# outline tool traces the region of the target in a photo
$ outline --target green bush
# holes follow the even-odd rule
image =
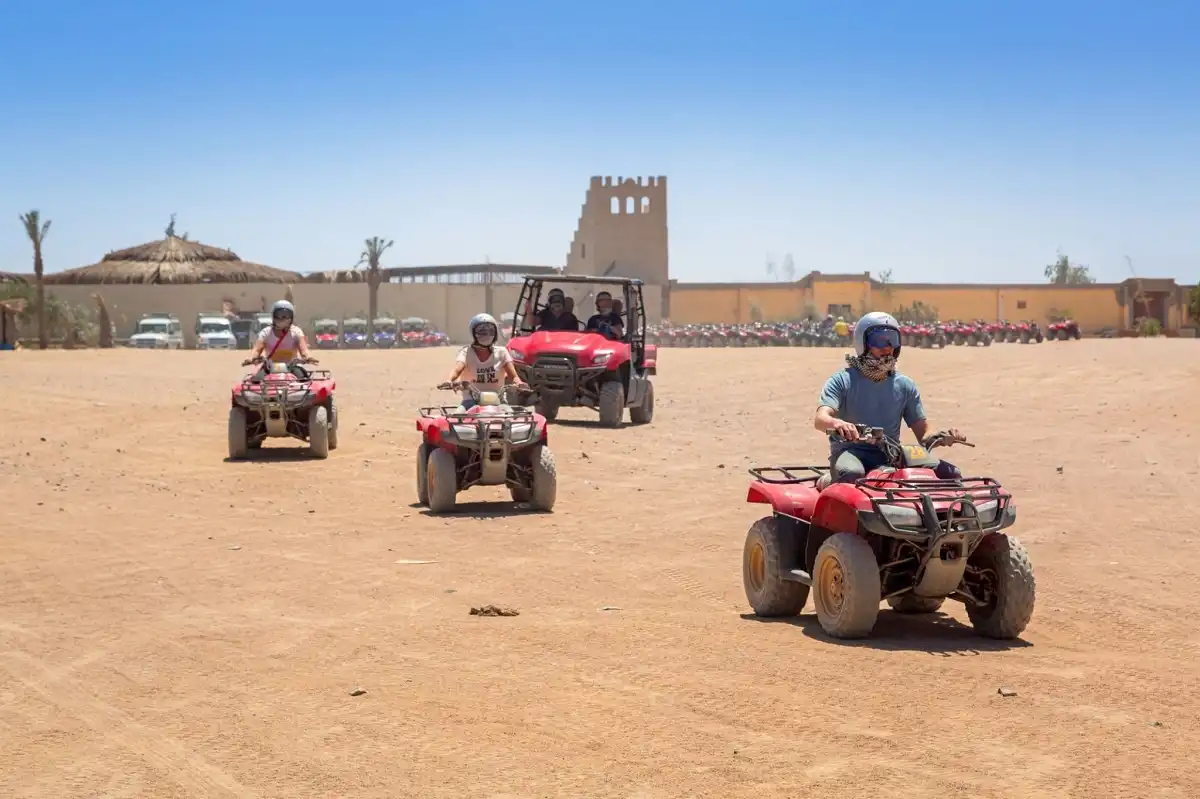
[[[1162,334],[1162,326],[1159,320],[1151,317],[1145,317],[1138,320],[1137,331],[1139,336],[1146,337],[1156,337]]]
[[[84,341],[95,342],[98,331],[94,309],[70,304],[47,291],[45,296],[46,304],[46,322],[49,339],[65,339],[73,329]],[[23,311],[16,316],[21,338],[36,338],[37,332],[36,286],[30,283],[9,283],[0,285],[0,299],[25,299],[26,303]]]

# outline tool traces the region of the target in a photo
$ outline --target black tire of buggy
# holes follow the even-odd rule
[[[602,385],[599,394],[598,408],[600,424],[605,427],[616,428],[621,426],[624,413],[626,396],[623,384],[618,380],[611,380]]]
[[[630,421],[634,424],[647,424],[652,421],[654,413],[654,385],[652,381],[647,381],[646,391],[641,405],[629,408]]]

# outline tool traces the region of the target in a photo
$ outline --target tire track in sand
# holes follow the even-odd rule
[[[183,744],[171,737],[144,725],[86,691],[76,680],[64,676],[61,671],[55,671],[39,660],[22,653],[4,653],[2,665],[9,674],[43,699],[82,721],[100,735],[148,761],[183,788],[205,798],[232,797],[239,799],[257,799],[260,795],[238,782],[232,775],[192,752]]]

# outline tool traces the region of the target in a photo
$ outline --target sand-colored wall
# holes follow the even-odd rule
[[[1122,305],[1123,286],[1112,284],[1086,286],[1018,285],[960,285],[898,284],[884,287],[865,280],[812,280],[809,286],[797,284],[675,284],[671,290],[671,320],[675,323],[745,323],[753,320],[756,308],[763,321],[782,321],[804,316],[809,310],[822,315],[833,305],[850,305],[855,316],[871,309],[892,311],[918,301],[935,308],[943,319],[1029,319],[1045,324],[1052,316],[1071,315],[1087,331],[1098,331],[1106,327],[1122,328],[1130,326],[1129,309]],[[1170,302],[1167,307],[1167,330],[1178,330],[1186,316],[1182,303]]]
[[[192,343],[192,325],[198,312],[221,311],[223,299],[231,299],[240,310],[257,310],[283,297],[285,287],[278,284],[197,284],[172,286],[109,284],[48,286],[47,291],[73,304],[93,305],[91,294],[100,293],[107,304],[120,337],[129,335],[142,315],[153,312],[172,312],[182,320],[188,345]],[[467,325],[473,315],[489,309],[489,291],[491,295],[491,312],[498,318],[504,313],[515,309],[521,285],[475,285],[458,284],[386,283],[379,288],[379,314],[398,318],[416,316],[430,319],[437,328],[446,331],[454,341],[465,341]],[[299,324],[307,328],[315,318],[366,316],[368,289],[365,283],[313,284],[300,283],[292,286]],[[657,311],[661,303],[661,287],[645,286],[644,295],[650,321],[658,321]],[[590,308],[580,308],[579,315],[592,312]]]

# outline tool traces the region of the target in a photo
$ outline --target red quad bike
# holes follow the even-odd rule
[[[310,453],[317,458],[328,458],[328,452],[338,447],[338,416],[334,403],[335,382],[330,371],[309,369],[304,366],[314,360],[295,359],[287,363],[268,363],[260,356],[243,362],[243,366],[258,365],[263,366],[233,385],[228,424],[228,449],[230,459],[245,458],[250,449],[259,449],[266,438],[295,438],[308,443]]]
[[[1032,342],[1041,343],[1043,342],[1044,337],[1036,322],[1032,322],[1027,320],[1022,320],[1016,327],[1018,332],[1019,342],[1023,344],[1027,344]]]
[[[626,407],[633,424],[651,423],[654,411],[654,387],[650,377],[656,374],[657,346],[645,344],[646,323],[641,280],[621,277],[557,276],[548,278],[527,275],[518,301],[512,336],[507,346],[520,377],[534,390],[536,412],[553,422],[561,407],[588,407],[598,411],[600,424],[606,427],[620,427]],[[624,298],[620,312],[624,317],[623,338],[617,339],[602,332],[566,331],[534,331],[538,303],[547,282],[569,286],[582,285],[594,290],[619,286]]]
[[[527,409],[503,404],[499,393],[478,391],[463,382],[439,384],[442,390],[468,390],[478,404],[468,410],[457,407],[424,407],[415,425],[424,438],[417,452],[416,475],[418,501],[436,514],[454,510],[458,493],[476,485],[507,485],[514,501],[527,503],[535,510],[551,511],[556,501],[556,465],[548,444],[547,424],[544,417]]]
[[[941,480],[934,473],[938,460],[929,449],[961,442],[942,432],[930,436],[923,446],[904,446],[886,437],[881,429],[862,426],[859,431],[862,441],[874,443],[887,454],[891,463],[852,483],[829,483],[829,467],[754,467],[747,502],[770,504],[774,512],[751,526],[744,545],[743,574],[746,597],[758,617],[797,616],[812,590],[817,619],[826,633],[835,638],[860,638],[869,635],[875,625],[881,601],[886,600],[896,612],[910,614],[935,613],[947,597],[962,602],[977,633],[995,639],[1014,639],[1024,631],[1034,611],[1035,581],[1028,555],[1018,540],[1002,532],[1015,523],[1016,511],[1011,494],[990,477]]]
[[[1081,333],[1077,323],[1073,320],[1069,319],[1063,319],[1050,323],[1047,328],[1046,337],[1052,341],[1057,340],[1061,340],[1065,341],[1073,338],[1077,340],[1081,338]]]

